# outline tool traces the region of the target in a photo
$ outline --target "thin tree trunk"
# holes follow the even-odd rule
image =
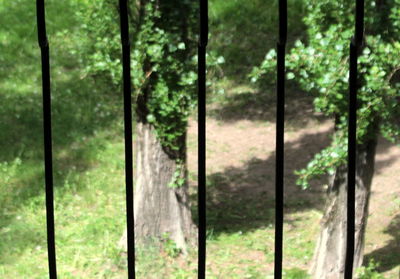
[[[314,255],[313,264],[310,271],[314,279],[342,279],[343,277],[345,264],[347,211],[347,166],[341,166],[336,171],[332,178],[328,192],[328,197],[323,218],[321,222],[321,231]],[[356,190],[355,243],[354,270],[362,265],[365,233],[368,215],[368,208],[373,174],[377,140],[376,135],[357,147]]]
[[[169,156],[162,147],[154,132],[154,128],[149,123],[138,122],[136,130],[135,153],[136,160],[134,201],[135,221],[135,242],[143,244],[152,242],[156,239],[161,240],[166,236],[175,242],[176,246],[185,254],[187,251],[187,244],[193,242],[193,235],[195,231],[195,226],[192,219],[189,203],[188,186],[186,181],[183,186],[174,188],[169,186],[177,169],[176,161]],[[186,164],[184,159],[184,170],[180,175],[186,179]],[[125,241],[126,237],[126,232],[120,242],[123,247],[126,247]]]

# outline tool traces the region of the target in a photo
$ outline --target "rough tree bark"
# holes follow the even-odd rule
[[[135,226],[135,242],[142,244],[152,242],[156,239],[161,240],[166,234],[170,240],[174,241],[176,245],[183,253],[187,253],[187,244],[192,243],[194,238],[195,228],[191,215],[187,182],[182,186],[175,188],[167,186],[172,180],[177,167],[176,161],[170,158],[161,145],[154,133],[154,128],[150,125],[146,123],[138,123],[136,128],[137,134],[137,139],[135,142],[135,156],[136,160],[135,173],[135,190],[134,194]],[[126,231],[120,242],[121,246],[126,249]],[[181,175],[186,176],[186,170]]]
[[[321,230],[314,255],[313,264],[310,271],[314,278],[319,279],[342,279],[344,275],[346,243],[346,228],[347,222],[346,218],[347,210],[347,166],[340,166],[336,171],[331,180],[328,190],[328,195],[324,215],[321,222]],[[372,180],[374,171],[374,167],[377,139],[376,133],[362,144],[358,144],[357,149],[356,188],[355,244],[354,269],[362,266],[365,231],[367,223],[369,199],[370,197]]]
[[[142,67],[146,75],[146,79],[136,99],[136,137],[134,149],[135,163],[134,196],[135,242],[139,244],[144,244],[162,239],[167,235],[185,255],[188,244],[195,244],[195,226],[192,220],[189,201],[187,178],[186,157],[186,135],[181,136],[178,141],[178,150],[169,150],[162,145],[160,140],[156,135],[154,127],[147,121],[149,100],[154,92],[154,85],[158,78],[157,73],[153,72],[151,59],[145,57]],[[172,24],[176,24],[181,33],[181,39],[188,47],[188,18],[190,14],[186,4],[176,5],[172,10],[168,5],[163,6],[161,1],[155,1],[152,5],[163,14],[155,24],[160,25],[162,30],[166,27],[170,28]],[[137,20],[131,23],[136,26],[133,41],[137,36],[146,13],[145,6],[151,1],[141,0],[137,2]],[[185,182],[181,187],[169,187],[178,168],[177,161],[179,161],[180,172],[180,178],[184,178]],[[121,246],[126,249],[126,231],[120,242]],[[181,58],[184,62],[190,55],[187,49]],[[181,13],[175,13],[180,9],[184,11]],[[179,20],[173,21],[176,16]]]
[[[137,240],[144,241],[153,237],[162,237],[166,232],[179,248],[186,252],[186,245],[193,235],[194,231],[194,226],[191,215],[189,200],[187,182],[182,186],[175,188],[167,186],[172,180],[177,167],[176,161],[167,154],[156,137],[150,124],[138,123],[137,127],[136,156],[135,205],[135,232]],[[181,175],[186,176],[186,171],[182,171]]]
[[[135,174],[134,208],[135,214],[135,242],[140,244],[153,243],[155,239],[162,240],[166,234],[169,239],[173,240],[178,248],[186,255],[188,244],[193,244],[195,228],[191,215],[187,182],[182,186],[174,188],[167,185],[173,180],[174,174],[177,168],[176,160],[169,155],[164,149],[155,134],[154,129],[149,123],[138,122],[136,129],[136,137],[134,150],[136,159]],[[121,246],[126,249],[126,231],[120,242]],[[184,170],[181,175],[187,177],[186,166],[186,160],[184,160]]]

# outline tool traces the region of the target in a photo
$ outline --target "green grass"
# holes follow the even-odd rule
[[[260,64],[268,50],[275,47],[277,39],[278,15],[278,1],[274,0],[266,1],[259,0],[247,1],[238,0],[234,1],[212,0],[210,3],[210,30],[211,34],[209,50],[214,51],[217,55],[225,57],[225,63],[222,68],[223,74],[233,80],[247,80],[246,76],[254,66]],[[291,44],[294,38],[303,36],[304,28],[300,18],[303,13],[302,1],[293,0],[288,2],[289,9],[294,16],[289,16],[289,44]]]
[[[55,158],[55,196],[56,240],[59,278],[126,278],[126,265],[125,254],[120,251],[117,244],[125,228],[125,201],[122,123],[117,121],[107,129],[100,130],[67,146],[58,146]],[[44,190],[42,162],[38,155],[33,157],[22,156],[1,165],[2,170],[0,189],[2,204],[0,227],[0,278],[47,278],[47,263]],[[208,254],[209,270],[209,278],[226,278],[224,274],[232,274],[232,278],[261,278],[271,274],[273,259],[273,236],[274,230],[271,218],[273,211],[272,207],[262,210],[265,204],[261,199],[252,204],[248,201],[240,200],[233,202],[219,192],[218,199],[227,205],[223,207],[215,207],[209,214]],[[167,252],[172,247],[159,248],[155,247],[137,250],[137,274],[146,278],[195,278],[196,270],[196,251],[191,249],[187,260]],[[298,233],[302,237],[307,236],[306,228],[299,228],[294,238],[289,238],[285,254],[288,260],[304,261],[300,255],[312,253],[312,246],[308,245],[307,238],[302,242],[297,240]],[[224,184],[225,177],[209,176],[210,192]],[[252,254],[255,258],[246,258]],[[306,218],[306,214],[300,218]]]
[[[100,129],[95,133],[67,146],[59,146],[55,155],[56,175],[55,208],[58,269],[60,278],[126,278],[126,265],[125,254],[120,251],[117,244],[125,228],[125,207],[122,123],[117,121],[107,129]],[[273,218],[273,202],[268,202],[263,196],[255,200],[233,200],[221,190],[230,179],[243,179],[239,177],[227,177],[219,175],[212,175],[208,177],[209,196],[214,196],[225,206],[209,203],[208,222],[208,278],[272,278],[274,233]],[[0,197],[2,202],[0,225],[0,278],[47,278],[47,261],[42,161],[37,157],[22,157],[1,163]],[[296,213],[296,208],[301,209],[305,206],[293,200],[288,202],[293,211],[287,214],[284,253],[286,278],[306,278],[306,265],[312,255],[314,247],[313,237],[318,231],[319,212],[312,210],[300,210]],[[196,278],[196,250],[190,250],[188,259],[184,259],[168,252],[172,247],[159,248],[153,247],[137,250],[137,266],[138,278]]]
[[[95,160],[85,171],[68,171],[64,178],[62,185],[56,185],[55,192],[56,239],[58,266],[59,273],[62,278],[109,278],[106,274],[113,274],[115,270],[120,270],[119,257],[120,252],[117,247],[117,243],[125,226],[125,213],[123,167],[120,162],[123,161],[123,146],[120,140],[113,142],[106,140],[107,136],[102,133],[97,138],[88,140],[87,144],[95,158],[87,158]],[[1,218],[1,262],[0,275],[4,278],[45,278],[47,274],[47,260],[45,222],[44,191],[38,187],[36,195],[26,198],[24,206],[19,206],[15,201],[7,203],[3,206],[2,215],[7,214],[8,218]],[[24,180],[20,181],[15,171],[15,177],[11,178],[12,184],[1,184],[1,191],[11,193],[15,187],[22,186]],[[91,145],[91,140],[98,141],[101,137],[107,146]],[[18,173],[24,173],[24,167],[21,163]],[[40,167],[38,173],[42,172]]]
[[[73,12],[78,1],[64,1],[62,14],[58,14],[58,2],[49,0],[48,11],[52,61],[55,211],[57,259],[59,278],[127,278],[126,255],[117,245],[126,227],[125,204],[123,126],[121,113],[122,99],[114,87],[83,77],[81,56],[76,55],[81,44],[73,35],[76,19]],[[0,60],[5,70],[0,72],[0,208],[0,278],[48,278],[43,163],[43,137],[41,109],[40,62],[34,24],[17,24],[21,12],[26,22],[35,22],[34,1],[1,1],[0,10],[0,24],[6,26],[18,25],[16,29],[0,30],[1,53]],[[224,189],[228,182],[247,178],[233,173],[230,177],[215,173],[207,177],[208,197],[207,278],[272,278],[274,237],[273,200],[263,195],[253,199],[247,198],[233,199]],[[224,75],[220,82],[212,84],[210,103],[228,107],[227,118],[240,113],[251,104],[261,104],[266,95],[247,84],[247,75],[252,66],[259,64],[268,49],[274,45],[276,21],[276,12],[270,14],[271,9],[276,7],[276,1],[230,1],[214,0],[210,2],[211,33],[210,49],[225,57],[226,62],[215,75]],[[305,279],[307,264],[314,250],[314,237],[317,232],[320,213],[295,200],[288,200],[292,211],[286,215],[284,250],[285,279]],[[197,262],[197,250],[191,247],[187,258],[177,255],[173,243],[167,242],[160,246],[156,243],[146,247],[137,247],[137,278],[196,278]],[[290,36],[297,36],[302,27],[299,23]],[[301,12],[300,1],[291,1]],[[188,142],[189,148],[195,149],[196,142]],[[262,119],[270,115],[259,114]],[[256,118],[257,123],[267,123]],[[371,268],[365,272],[375,273]],[[197,199],[194,191],[191,198]]]

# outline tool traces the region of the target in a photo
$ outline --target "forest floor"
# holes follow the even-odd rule
[[[236,92],[228,92],[224,102],[208,105],[207,132],[207,162],[208,258],[209,278],[262,278],[271,276],[273,268],[275,146],[275,103],[274,99],[244,86],[235,88]],[[313,112],[311,99],[303,94],[287,93],[285,144],[285,214],[284,237],[284,267],[286,274],[285,278],[305,278],[305,272],[310,266],[319,230],[319,222],[324,209],[327,177],[312,181],[310,189],[304,190],[295,184],[296,178],[294,171],[305,167],[310,159],[323,148],[329,144],[333,129],[333,122],[320,114]],[[365,255],[365,262],[373,261],[381,265],[376,268],[385,278],[398,279],[400,274],[400,183],[396,174],[400,173],[400,148],[381,138],[379,138],[366,238]],[[190,124],[188,142],[189,150],[188,161],[193,192],[195,192],[197,164],[197,123],[194,119]]]

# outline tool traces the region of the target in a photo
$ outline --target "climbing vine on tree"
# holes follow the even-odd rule
[[[186,135],[188,118],[192,108],[196,105],[197,23],[197,2],[186,0],[164,1],[156,0],[129,1],[129,22],[131,53],[132,99],[134,105],[135,137],[134,146],[135,180],[135,237],[138,242],[146,243],[154,238],[162,241],[165,232],[183,253],[186,249],[194,229],[189,202],[186,159]],[[114,92],[121,92],[121,45],[119,29],[118,1],[110,0],[97,0],[89,3],[89,9],[82,11],[86,18],[83,28],[94,44],[88,44],[85,57],[87,64],[86,74],[94,77],[96,81],[101,80]],[[120,243],[127,243],[123,239]]]
[[[138,117],[143,117],[146,122],[154,126],[157,136],[166,150],[174,157],[178,158],[177,153],[182,153],[180,141],[186,130],[188,117],[191,110],[196,104],[196,98],[195,81],[197,80],[195,55],[197,38],[196,32],[196,11],[197,7],[193,1],[169,1],[144,0],[130,3],[130,10],[131,56],[133,99],[137,99],[143,97],[146,88],[151,88],[151,94],[146,95],[146,106],[145,110],[140,111]],[[97,0],[89,4],[91,8],[87,11],[80,11],[85,14],[86,21],[83,26],[86,31],[96,42],[93,46],[88,46],[86,59],[88,64],[87,73],[96,77],[108,80],[116,87],[121,84],[122,73],[120,63],[120,37],[118,21],[118,8],[116,1],[104,0]],[[184,19],[182,12],[188,13]]]

